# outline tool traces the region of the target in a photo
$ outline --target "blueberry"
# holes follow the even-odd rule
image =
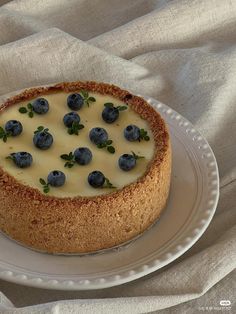
[[[83,147],[79,147],[81,148],[77,148],[74,153],[74,158],[77,163],[81,165],[86,165],[91,162],[92,157],[92,153],[89,148]]]
[[[78,122],[79,124],[80,120],[80,116],[75,112],[70,112],[66,114],[63,118],[64,125],[67,127],[71,127],[73,123],[74,122]]]
[[[117,108],[113,107],[105,107],[103,111],[102,112],[102,117],[104,121],[108,123],[112,123],[118,119],[119,115],[119,110]]]
[[[133,155],[129,154],[122,154],[124,155],[120,156],[118,163],[119,163],[119,166],[122,170],[127,171],[128,171],[134,168],[136,164],[136,160]]]
[[[97,188],[102,187],[105,182],[105,177],[102,172],[98,171],[94,171],[90,173],[88,177],[88,182],[92,187]]]
[[[95,144],[97,144],[95,145],[101,144],[108,140],[108,135],[105,129],[103,128],[98,127],[91,129],[89,135],[90,140]]]
[[[9,120],[5,125],[5,131],[10,133],[11,135],[12,136],[16,136],[22,133],[23,128],[21,122],[16,120]]]
[[[64,185],[66,178],[65,174],[61,171],[57,170],[53,170],[55,171],[50,172],[47,178],[48,184],[54,187],[58,187]]]
[[[13,158],[13,160],[17,167],[21,168],[25,168],[29,167],[32,163],[33,159],[31,154],[27,152],[19,152],[11,154]]]
[[[131,125],[127,126],[124,130],[124,134],[125,138],[129,141],[135,141],[139,139],[140,137],[140,129],[135,125]]]
[[[68,107],[72,110],[80,110],[82,107],[84,103],[84,99],[83,98],[80,94],[76,93],[72,94],[70,94],[67,99],[67,103]]]
[[[39,132],[34,135],[33,140],[34,145],[38,148],[44,150],[49,149],[53,142],[53,136],[48,132],[44,130],[44,131]]]
[[[43,114],[47,113],[49,109],[49,105],[48,101],[44,98],[39,98],[37,99],[32,103],[33,111],[39,114]]]

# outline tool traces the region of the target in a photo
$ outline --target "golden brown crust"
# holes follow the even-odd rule
[[[94,197],[59,198],[42,194],[39,190],[21,184],[0,167],[0,229],[14,239],[34,248],[49,252],[59,253],[86,252],[94,251],[114,246],[129,240],[147,229],[159,216],[165,205],[169,190],[171,166],[171,149],[169,135],[165,123],[158,113],[143,99],[113,85],[94,82],[66,82],[52,86],[29,89],[7,100],[0,108],[0,112],[9,106],[42,95],[62,91],[69,92],[84,89],[102,94],[107,94],[127,102],[138,114],[148,122],[153,133],[155,145],[155,154],[144,175],[135,182],[113,193]]]

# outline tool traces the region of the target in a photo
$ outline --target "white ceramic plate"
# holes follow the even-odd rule
[[[201,236],[209,224],[214,214],[219,196],[219,181],[217,165],[213,152],[204,138],[194,128],[188,121],[168,107],[146,96],[147,101],[158,110],[169,126],[173,150],[173,166],[170,197],[166,209],[158,222],[149,230],[136,240],[125,246],[115,249],[106,251],[101,254],[78,256],[68,256],[50,255],[36,252],[21,246],[0,234],[0,278],[10,281],[26,285],[44,288],[71,290],[77,290],[98,289],[122,284],[144,276],[170,263],[189,249]]]

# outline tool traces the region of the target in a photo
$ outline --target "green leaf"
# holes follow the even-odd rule
[[[79,124],[78,126],[78,130],[85,128],[84,127],[84,125],[83,124]]]
[[[115,152],[115,148],[112,146],[107,146],[107,150],[109,153],[114,154]]]
[[[151,138],[147,135],[147,131],[143,130],[145,129],[140,129],[140,139],[144,139],[145,141],[149,141],[150,139]]]
[[[28,111],[28,116],[31,118],[33,118],[34,114],[31,110],[29,113]]]
[[[144,129],[140,129],[140,136],[142,137],[146,135],[147,133]]]
[[[24,107],[20,107],[19,110],[19,112],[23,114],[26,113],[27,113],[27,109]]]
[[[39,181],[41,185],[47,185],[46,181],[42,178],[40,178]]]
[[[34,135],[35,134],[44,130],[44,127],[42,126],[41,126],[37,127],[38,128],[34,131]]]
[[[72,124],[72,130],[74,130],[78,128],[79,124],[79,122],[74,121]]]
[[[60,158],[64,160],[70,160],[70,159],[69,155],[65,154],[61,154],[63,155],[60,155]]]
[[[65,163],[64,166],[64,167],[71,168],[74,166],[74,162],[69,161]]]
[[[94,97],[90,97],[89,96],[88,101],[92,102],[96,102],[96,99]]]
[[[89,95],[88,92],[89,91],[83,90],[80,91],[81,94],[85,99],[88,98]]]
[[[8,159],[6,160],[14,160],[14,157],[10,155],[4,158]]]
[[[113,103],[105,103],[104,106],[110,108],[114,107]]]
[[[143,156],[136,155],[132,150],[132,154],[136,160],[146,158]]]
[[[113,185],[109,180],[108,178],[105,178],[105,185],[104,183],[103,188],[117,188],[114,186]]]
[[[72,135],[73,133],[73,132],[72,128],[68,128],[67,133],[68,131],[68,134]]]
[[[28,109],[32,110],[33,108],[32,104],[30,103],[28,103],[27,106]]]
[[[36,129],[40,132],[44,130],[44,126],[40,126]]]
[[[70,152],[68,156],[69,156],[69,160],[73,160],[74,156],[72,152]]]
[[[99,143],[101,144],[97,144],[97,148],[102,148],[106,147],[106,144],[104,143]]]
[[[111,145],[113,141],[112,140],[108,140],[104,143],[106,143],[106,145]]]
[[[48,193],[50,190],[49,186],[47,184],[43,189],[44,194],[45,193]]]
[[[128,110],[126,109],[129,107],[126,106],[119,106],[116,108],[120,111]]]
[[[10,132],[6,132],[1,126],[0,129],[0,139],[3,139],[3,142],[6,142],[8,137],[9,137],[13,134]]]
[[[62,154],[60,157],[65,160],[67,160],[67,161],[64,165],[64,167],[68,167],[69,168],[73,167],[74,163],[74,156],[72,152],[71,151],[68,155],[66,154]]]
[[[84,125],[80,124],[78,123],[80,122],[76,122],[74,121],[71,127],[72,128],[68,128],[68,132],[69,134],[73,134],[77,135],[79,134],[78,132],[79,130],[84,128]]]

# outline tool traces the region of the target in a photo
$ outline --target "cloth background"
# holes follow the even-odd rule
[[[191,121],[208,140],[214,151],[219,165],[221,184],[219,205],[212,222],[203,236],[187,253],[166,267],[141,279],[117,287],[94,291],[68,292],[38,289],[22,286],[0,280],[0,313],[194,313],[200,313],[204,311],[236,313],[235,302],[236,278],[236,190],[236,0],[230,0],[86,0],[26,0],[0,1],[0,81],[0,94],[3,100],[5,94],[20,89],[32,86],[70,80],[93,80],[111,82],[127,89],[151,96],[165,103]],[[218,308],[222,299],[231,301],[231,309]]]

